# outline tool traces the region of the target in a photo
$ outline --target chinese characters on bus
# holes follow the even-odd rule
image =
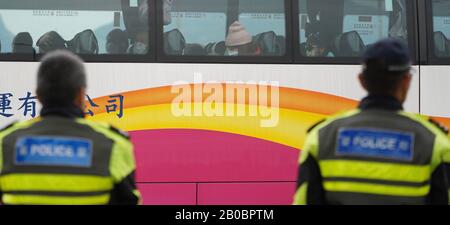
[[[27,92],[26,94],[18,96],[12,93],[0,93],[0,118],[3,117],[8,118],[13,116],[17,114],[27,117],[35,118],[37,115],[36,109],[37,103],[37,97],[33,96],[31,92]],[[85,115],[91,117],[95,115],[94,110],[99,112],[103,110],[108,114],[115,114],[118,118],[122,118],[124,114],[123,110],[124,96],[122,95],[114,95],[108,96],[106,103],[102,105],[95,103],[91,97],[87,95],[86,108]],[[17,100],[20,104],[20,108],[19,106],[17,110],[13,108],[13,102]]]

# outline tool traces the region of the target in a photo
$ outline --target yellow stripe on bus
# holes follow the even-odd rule
[[[277,125],[273,127],[261,127],[261,121],[269,119],[268,117],[258,116],[234,116],[230,117],[226,116],[186,116],[176,117],[171,111],[171,104],[163,104],[159,105],[155,105],[124,109],[124,117],[119,118],[114,114],[101,113],[89,118],[91,120],[101,122],[109,122],[115,126],[124,130],[130,131],[164,129],[197,129],[224,132],[248,136],[270,141],[299,149],[303,144],[306,134],[307,129],[313,124],[325,117],[325,115],[287,109],[279,109],[279,120]],[[235,107],[236,105],[232,104],[228,106],[228,103],[226,107]],[[248,113],[248,105],[246,109]]]

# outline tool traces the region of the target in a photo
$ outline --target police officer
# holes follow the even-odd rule
[[[62,50],[47,54],[43,59],[38,72],[37,85],[37,96],[42,105],[41,117],[36,120],[15,123],[7,127],[0,132],[0,198],[4,204],[80,204],[84,205],[97,204],[137,204],[140,200],[140,194],[136,188],[134,179],[135,163],[133,152],[133,147],[126,134],[108,125],[91,122],[84,119],[84,108],[86,85],[86,76],[83,63],[77,56]]]
[[[363,72],[358,76],[362,86],[370,94],[361,101],[357,109],[326,119],[310,129],[300,160],[298,187],[293,204],[448,204],[448,180],[450,160],[450,143],[445,129],[438,126],[427,117],[404,112],[402,105],[405,101],[412,77],[410,73],[410,54],[407,47],[399,40],[387,39],[378,42],[368,48],[363,57]]]

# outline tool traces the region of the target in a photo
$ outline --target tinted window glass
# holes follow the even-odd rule
[[[235,5],[229,4],[229,0],[162,0],[164,3],[164,50],[167,55],[200,56],[283,56],[285,52],[286,23],[285,19],[284,0],[247,0],[231,1],[238,3]]]
[[[87,54],[91,55],[104,54],[146,54],[148,50],[148,34],[149,30],[148,19],[148,0],[38,0],[0,1],[0,39],[2,47],[1,53],[44,53],[56,49],[68,49],[78,54]]]
[[[432,40],[434,45],[434,55],[441,58],[450,57],[450,40],[449,42],[450,34],[450,0],[433,0],[432,3],[433,17],[432,22],[433,20],[433,36]]]
[[[302,56],[311,57],[356,57],[360,56],[366,47],[381,39],[389,37],[393,37],[401,39],[407,42],[408,37],[407,22],[407,9],[405,0],[299,0],[300,52]]]

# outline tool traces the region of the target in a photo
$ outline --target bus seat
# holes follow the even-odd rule
[[[268,31],[270,32],[266,32],[258,34],[254,37],[254,40],[258,43],[261,48],[263,57],[264,56],[279,56],[284,55],[285,51],[285,37],[276,35],[274,31]]]
[[[30,33],[26,32],[23,32],[19,33],[14,37],[12,45],[12,52],[15,53],[19,53],[34,54],[35,52],[33,46],[33,41],[31,36]]]
[[[278,56],[282,56],[285,55],[286,51],[286,38],[283,36],[277,35],[277,38]]]
[[[434,46],[435,56],[438,57],[450,57],[450,45],[449,41],[445,35],[440,31],[436,32],[434,32]]]
[[[255,35],[254,39],[261,49],[262,51],[262,55],[265,56],[272,56],[276,55],[277,47],[277,41],[276,34],[272,31],[268,31],[270,32],[266,32]]]
[[[54,50],[61,49],[66,49],[66,42],[58,33],[54,31],[51,31],[44,34],[44,35],[40,37],[36,44],[37,45],[39,49],[39,53],[43,53],[41,54],[47,53]]]
[[[216,42],[210,43],[205,46],[205,49],[208,55],[215,56],[222,56],[224,55],[226,50],[226,46],[224,41],[219,41],[221,42]]]
[[[207,55],[207,52],[203,46],[199,44],[186,44],[185,48],[183,50],[183,55],[190,56],[203,56]]]
[[[182,55],[184,49],[186,45],[186,42],[184,37],[182,33],[177,29],[174,29],[165,33],[164,34],[164,49],[166,54],[169,55]]]
[[[89,29],[87,29],[75,35],[75,36],[72,40],[68,42],[68,49],[77,54],[98,54],[99,49],[98,42],[98,41],[93,31]]]
[[[350,31],[350,32],[343,33],[337,36],[333,42],[331,44],[331,50],[336,57],[357,57],[361,56],[365,48],[365,46],[358,32],[354,31]]]

